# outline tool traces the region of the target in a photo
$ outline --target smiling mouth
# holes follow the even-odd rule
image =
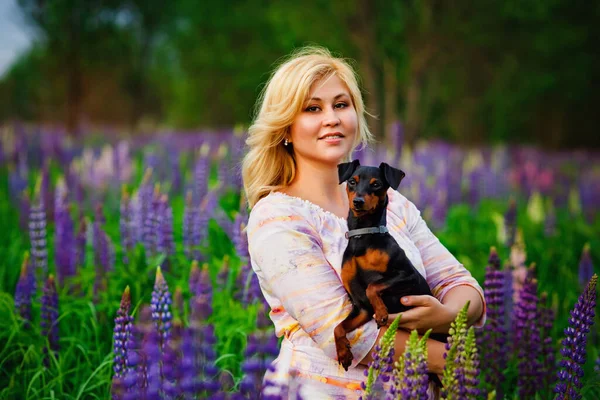
[[[344,135],[340,134],[330,134],[325,136],[321,138],[320,139],[320,140],[325,139],[339,139],[344,138]]]

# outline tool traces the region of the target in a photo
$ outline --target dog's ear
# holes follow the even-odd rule
[[[343,183],[344,182],[350,178],[358,166],[360,166],[360,163],[358,159],[356,159],[351,162],[344,163],[338,164],[338,170],[339,184]]]
[[[400,183],[405,176],[405,174],[402,170],[394,168],[390,166],[386,163],[382,162],[379,167],[382,173],[389,185],[391,187],[395,190],[397,189]]]

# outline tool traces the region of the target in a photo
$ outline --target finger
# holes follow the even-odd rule
[[[399,322],[399,326],[403,326],[410,323],[414,322],[418,320],[422,317],[422,313],[421,309],[417,308],[412,308],[414,309],[411,309],[401,313],[402,315]]]
[[[426,295],[414,295],[412,296],[408,296],[402,297],[401,301],[403,305],[410,306],[426,306],[430,305],[431,297],[432,296]]]

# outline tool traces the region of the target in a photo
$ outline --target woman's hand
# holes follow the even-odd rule
[[[437,298],[427,295],[415,295],[413,296],[406,296],[401,299],[403,305],[415,307],[399,314],[402,314],[399,324],[399,328],[409,331],[416,330],[421,334],[425,333],[428,329],[432,329],[432,333],[448,333],[452,320],[453,322],[459,311],[441,303]],[[390,314],[388,318],[388,327],[394,320],[398,314]]]

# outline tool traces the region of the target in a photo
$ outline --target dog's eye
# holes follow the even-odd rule
[[[348,186],[354,186],[356,185],[356,181],[352,178],[347,181]]]
[[[374,182],[371,186],[376,190],[381,188],[381,184],[378,182]]]

